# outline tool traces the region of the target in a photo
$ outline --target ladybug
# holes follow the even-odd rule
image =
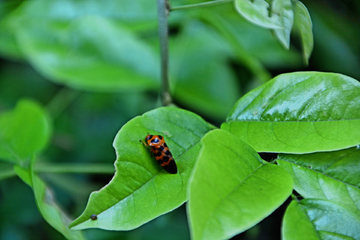
[[[146,135],[145,142],[139,140],[144,143],[144,145],[151,147],[151,151],[152,153],[156,159],[158,164],[162,166],[166,171],[172,174],[176,174],[177,172],[177,167],[173,157],[162,135],[154,135],[148,134],[150,135]]]

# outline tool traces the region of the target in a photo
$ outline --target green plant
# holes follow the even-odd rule
[[[46,88],[45,99],[52,99],[46,108],[31,99],[20,99],[15,108],[0,114],[0,158],[4,161],[0,170],[0,180],[16,176],[32,188],[36,204],[44,220],[68,239],[97,238],[78,230],[93,228],[112,230],[132,230],[186,203],[191,239],[228,239],[256,225],[282,205],[287,205],[282,222],[281,234],[283,239],[360,239],[360,191],[359,187],[360,151],[360,82],[343,74],[306,71],[282,74],[270,80],[270,74],[264,66],[267,54],[272,56],[271,60],[286,65],[308,63],[313,47],[312,24],[307,8],[299,1],[282,0],[264,1],[221,0],[204,2],[195,0],[172,2],[157,0],[157,7],[152,1],[81,1],[37,0],[5,4],[0,30],[0,52],[4,57],[27,60],[37,71],[50,80],[65,87]],[[74,198],[95,189],[84,177],[55,178],[56,173],[99,173],[111,174],[115,171],[111,165],[87,162],[86,158],[103,150],[95,137],[80,139],[79,142],[94,144],[65,160],[55,163],[52,159],[60,155],[59,147],[74,149],[70,139],[60,133],[70,126],[80,134],[93,130],[94,125],[87,125],[86,108],[97,108],[95,115],[115,116],[123,124],[112,142],[116,152],[115,175],[107,185],[90,195],[86,208],[76,220],[70,220],[56,201],[48,185],[59,186]],[[141,142],[148,133],[163,135],[175,159],[178,169],[178,174],[169,174],[160,167]],[[292,32],[300,39],[301,53],[290,50],[290,36]],[[260,157],[259,152],[278,153],[277,158],[266,161]],[[254,80],[239,84],[237,77],[251,75]],[[105,93],[120,93],[114,96],[122,105],[115,105]],[[84,197],[79,197],[75,214],[79,213],[84,205]],[[162,107],[150,93],[159,89]],[[68,107],[78,114],[69,119],[70,113],[64,113]],[[159,25],[160,45],[154,35]],[[101,120],[95,124],[102,136]],[[246,70],[235,73],[239,65],[245,66]],[[62,137],[57,141],[49,142],[53,135]],[[84,158],[75,165],[71,162],[80,156]],[[105,239],[105,234],[102,230],[97,237]],[[191,110],[185,110],[175,106],[173,102]],[[41,101],[42,93],[33,97]],[[160,57],[156,52],[159,44],[161,51]],[[169,23],[172,31],[169,39],[168,32]],[[76,118],[85,118],[77,125]],[[259,29],[251,24],[260,25],[265,29]],[[248,33],[251,39],[247,40],[244,33]],[[206,122],[199,114],[211,120]],[[168,10],[173,18],[168,19]],[[188,239],[187,235],[178,239]],[[51,91],[57,92],[54,98]]]

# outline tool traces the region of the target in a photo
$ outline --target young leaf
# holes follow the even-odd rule
[[[270,16],[270,7],[268,3],[264,0],[256,0],[252,1],[248,0],[236,0],[234,1],[236,10],[246,19],[251,22],[260,26],[273,29],[276,28],[281,28],[283,27],[279,21],[278,17],[279,16],[275,15]]]
[[[41,106],[34,102],[29,100],[20,100],[13,111],[5,112],[0,115],[0,158],[19,164],[24,164],[30,161],[33,155],[41,151],[49,141],[51,129],[51,125],[48,116]]]
[[[28,170],[16,165],[14,169],[18,176],[33,189],[35,197],[36,203],[41,214],[48,223],[65,237],[70,240],[79,240],[84,239],[82,232],[78,231],[72,231],[67,227],[71,221],[62,210],[56,203],[54,199],[53,194],[49,188],[47,188],[46,184],[40,179],[38,175],[33,172],[32,167]]]
[[[303,240],[305,235],[307,240],[336,239],[360,239],[360,216],[340,204],[325,200],[313,199],[304,199],[299,202],[293,201],[288,207],[284,216],[282,230],[282,239],[287,240]]]
[[[270,214],[285,201],[287,197],[291,194],[293,185],[292,178],[288,173],[276,165],[266,163],[260,157],[252,148],[235,136],[223,130],[213,130],[204,137],[201,142],[203,146],[198,158],[191,181],[189,189],[189,194],[188,213],[193,240],[206,239],[227,239],[253,226]]]
[[[328,151],[351,147],[360,144],[360,83],[352,78],[340,74],[313,72],[299,72],[280,75],[267,83],[253,90],[239,100],[235,105],[226,122],[220,127],[234,133],[259,152],[273,152],[302,153],[318,151]]]
[[[187,183],[200,148],[199,142],[203,135],[210,130],[209,125],[198,116],[190,112],[176,108],[164,107],[146,113],[131,120],[121,128],[116,137],[113,145],[117,154],[117,159],[115,163],[116,172],[111,182],[99,191],[93,192],[90,196],[88,204],[83,214],[70,225],[71,229],[100,228],[114,230],[128,230],[133,229],[157,217],[178,207],[187,200],[186,191]],[[151,155],[149,149],[138,140],[144,140],[148,133],[153,134],[159,134],[163,136],[175,160],[178,170],[178,174],[170,174],[157,165],[156,160]],[[92,220],[90,216],[96,216],[97,220]]]
[[[304,60],[307,64],[313,49],[314,42],[312,30],[312,23],[309,12],[308,11],[304,4],[299,1],[295,1],[295,21],[294,28],[296,29],[300,36],[302,44],[303,56]]]
[[[334,152],[317,153],[301,155],[291,155],[283,154],[279,155],[278,160],[279,165],[288,171],[293,177],[295,182],[294,186],[295,190],[305,198],[315,198],[329,200],[345,205],[360,215],[360,158],[360,150],[356,148],[352,148]]]
[[[292,5],[290,0],[273,0],[272,5],[272,14],[273,14],[277,15],[279,20],[283,27],[279,29],[273,29],[277,37],[286,49],[289,49],[290,45],[290,36],[293,25],[294,19],[294,14],[292,9]]]

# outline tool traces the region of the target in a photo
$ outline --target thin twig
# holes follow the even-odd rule
[[[168,22],[167,20],[169,12],[170,4],[169,6],[168,0],[157,0],[158,12],[159,34],[160,41],[161,61],[161,78],[162,82],[161,95],[162,105],[167,106],[171,104],[172,100],[170,92],[169,77],[169,68],[168,45]]]
[[[170,11],[180,10],[196,8],[203,7],[213,6],[227,3],[235,1],[233,0],[216,0],[218,1],[213,1],[200,3],[187,5],[172,7],[171,6]]]

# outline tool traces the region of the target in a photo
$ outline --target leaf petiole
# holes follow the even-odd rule
[[[180,6],[172,7],[171,6],[170,11],[180,10],[189,9],[195,8],[204,7],[214,6],[231,2],[233,2],[233,0],[219,0],[215,1],[205,2],[202,3],[192,4]]]

